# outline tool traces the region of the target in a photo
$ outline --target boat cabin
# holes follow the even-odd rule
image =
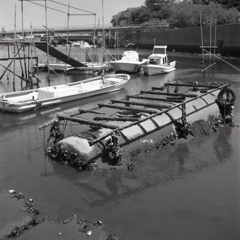
[[[149,58],[149,64],[164,65],[168,64],[168,60],[166,52],[167,46],[164,45],[164,46],[155,45],[153,48],[153,52],[152,53],[149,57],[148,60]]]
[[[168,46],[164,45],[159,46],[161,45],[156,45],[153,47],[153,51],[152,54],[157,54],[166,55],[167,54],[166,51],[167,47]]]
[[[122,55],[122,60],[127,61],[139,61],[139,54],[135,51],[125,51]]]

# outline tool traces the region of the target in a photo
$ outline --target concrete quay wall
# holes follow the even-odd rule
[[[131,33],[127,34],[126,39],[135,44],[138,48],[142,48],[151,49],[155,43],[161,45],[167,45],[169,50],[182,51],[199,53],[201,52],[202,38],[203,40],[203,46],[217,46],[216,53],[219,53],[223,55],[231,56],[240,57],[240,24],[234,24],[230,25],[218,25],[217,27],[213,26],[206,26],[202,28],[202,35],[201,32],[201,28],[199,27],[178,29],[162,30],[155,32],[139,32]]]

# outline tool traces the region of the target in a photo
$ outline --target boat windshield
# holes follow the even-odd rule
[[[153,50],[153,54],[166,54],[166,52],[165,48],[154,48]]]
[[[149,61],[150,64],[159,64],[161,62],[161,58],[150,58]]]

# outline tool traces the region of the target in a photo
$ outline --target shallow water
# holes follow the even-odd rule
[[[169,74],[149,77],[142,74],[132,74],[128,85],[121,91],[48,108],[35,112],[20,114],[9,114],[4,112],[0,113],[0,190],[14,189],[23,192],[27,198],[33,197],[36,201],[37,207],[44,213],[62,218],[66,218],[74,214],[94,222],[100,220],[117,235],[131,240],[136,239],[140,240],[153,239],[187,240],[240,239],[240,165],[239,161],[240,157],[239,143],[240,127],[226,127],[211,135],[181,140],[175,145],[142,153],[130,160],[137,166],[132,172],[125,169],[113,170],[103,169],[81,172],[45,158],[43,149],[44,143],[43,131],[38,131],[38,126],[54,117],[57,112],[75,108],[79,106],[85,109],[94,106],[99,102],[107,102],[112,98],[120,99],[126,94],[132,94],[176,79],[184,81],[203,81],[201,73],[201,58],[197,56],[170,54],[169,59],[177,61],[177,70]],[[240,85],[239,72],[226,64],[218,60],[213,71],[208,71],[204,81],[230,81],[236,92],[240,97]],[[53,85],[85,78],[87,76],[67,76],[58,72],[59,76],[51,74]],[[0,84],[0,92],[12,91],[12,82],[7,83],[5,76]],[[234,112],[236,125],[240,125],[240,106],[238,98]],[[226,59],[226,60],[240,69],[240,59]],[[47,85],[46,73],[41,72],[39,76],[43,79],[41,86]],[[141,57],[146,57],[151,51],[140,51]],[[21,89],[19,82],[16,78],[16,91]],[[5,70],[0,69],[0,74]]]

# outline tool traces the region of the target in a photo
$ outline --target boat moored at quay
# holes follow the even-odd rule
[[[199,131],[203,131],[207,134],[216,130],[222,124],[233,124],[233,115],[234,103],[236,99],[236,92],[227,84],[212,84],[182,83],[177,81],[170,83],[165,83],[164,86],[156,87],[152,87],[152,89],[133,95],[127,95],[123,100],[110,100],[111,103],[107,104],[100,103],[93,109],[86,110],[80,109],[76,112],[68,113],[59,113],[57,117],[39,127],[40,131],[50,126],[50,134],[45,147],[46,153],[51,158],[61,163],[69,165],[79,169],[92,168],[104,166],[122,165],[122,159],[128,159],[141,149],[147,149],[150,145],[159,148],[169,144],[174,144],[180,138],[187,138],[188,135],[196,136]],[[82,132],[67,132],[68,123],[80,124],[86,127]],[[66,132],[63,132],[60,127],[63,123]]]
[[[166,48],[167,50],[167,46],[161,45],[155,45],[153,48],[152,54],[148,57],[148,62],[142,65],[143,70],[145,75],[154,75],[171,72],[175,70],[176,62],[176,61],[169,62],[168,60],[167,53]]]
[[[144,59],[140,61],[138,52],[131,50],[127,51],[124,51],[120,60],[113,60],[109,62],[110,64],[113,68],[116,73],[120,72],[131,73],[135,73],[140,72],[142,64],[146,63],[148,59]]]

